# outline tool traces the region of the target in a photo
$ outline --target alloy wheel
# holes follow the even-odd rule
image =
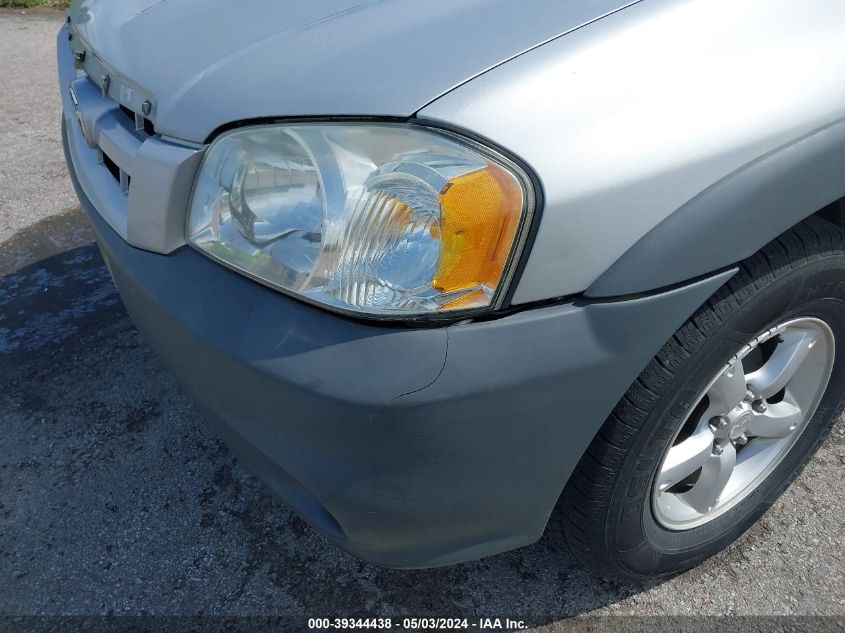
[[[669,530],[685,530],[703,525],[731,509],[755,490],[777,466],[795,444],[817,408],[829,380],[834,360],[834,336],[829,326],[819,319],[806,317],[791,320],[766,331],[745,345],[710,382],[698,400],[691,415],[678,432],[657,471],[652,492],[652,510],[657,521]]]

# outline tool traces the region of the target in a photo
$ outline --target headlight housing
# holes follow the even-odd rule
[[[210,146],[197,177],[188,218],[188,241],[196,248],[224,264],[283,292],[341,311],[382,318],[401,318],[455,313],[496,307],[504,292],[534,208],[534,195],[529,179],[517,165],[497,153],[454,135],[413,125],[356,123],[298,123],[253,126],[224,134]]]

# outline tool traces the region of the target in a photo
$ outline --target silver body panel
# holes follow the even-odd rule
[[[195,142],[204,142],[214,130],[225,123],[261,117],[352,115],[407,117],[438,96],[518,54],[625,5],[632,0],[531,0],[525,3],[508,0],[453,0],[421,4],[411,1],[311,0],[303,3],[266,0],[239,3],[228,0],[76,0],[69,14],[82,39],[111,70],[130,81],[133,89],[153,101],[155,127],[160,133]]]
[[[542,183],[545,200],[541,224],[514,299],[516,304],[583,292],[596,283],[615,262],[666,219],[728,177],[845,116],[845,3],[834,0],[709,0],[647,0],[536,49],[472,81],[421,110],[419,117],[471,129],[516,153],[532,167]],[[795,222],[845,193],[845,169],[840,167],[836,187],[803,205],[801,195],[791,201],[796,214],[785,219],[763,212],[750,227],[742,218],[759,204],[753,196],[713,228],[713,232],[735,232],[745,237],[701,267],[711,269],[743,259]],[[633,268],[642,281],[598,286],[597,296],[632,293],[676,282],[708,270],[678,267],[723,247],[701,234],[656,271]],[[695,233],[701,224],[688,222],[646,247],[654,253],[670,246],[685,229]],[[838,144],[839,165],[845,164],[845,143]],[[818,165],[830,164],[835,153],[826,152]],[[685,271],[679,280],[672,275],[675,266]],[[667,272],[653,282],[646,274]]]

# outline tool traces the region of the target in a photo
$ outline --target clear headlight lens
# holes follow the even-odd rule
[[[305,124],[257,126],[228,133],[216,140],[208,151],[196,183],[188,221],[189,242],[212,257],[268,285],[337,309],[378,316],[413,316],[493,306],[504,287],[510,265],[520,247],[520,236],[533,208],[533,193],[526,175],[508,160],[453,136],[402,124]]]

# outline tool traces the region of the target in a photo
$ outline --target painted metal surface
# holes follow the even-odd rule
[[[509,0],[453,0],[420,4],[411,0],[313,0],[305,3],[262,0],[236,4],[227,0],[74,0],[69,14],[84,43],[118,75],[126,78],[153,102],[152,113],[159,132],[189,141],[203,142],[219,125],[257,117],[348,115],[408,116],[444,92],[522,52],[629,3],[632,0],[531,0],[516,3]]]
[[[845,177],[836,177],[835,170],[845,159],[845,134],[833,140],[829,127],[845,114],[845,3],[828,1],[754,0],[646,0],[529,52],[473,80],[421,110],[420,118],[471,129],[513,151],[532,167],[542,182],[545,202],[541,224],[513,302],[520,303],[583,292],[656,227],[686,206],[682,219],[669,226],[594,287],[594,296],[610,296],[654,289],[730,264],[752,253],[789,226],[845,193]],[[819,133],[823,135],[796,150],[795,143]],[[738,239],[717,240],[713,237],[728,234]],[[813,174],[825,173],[823,183]]]

